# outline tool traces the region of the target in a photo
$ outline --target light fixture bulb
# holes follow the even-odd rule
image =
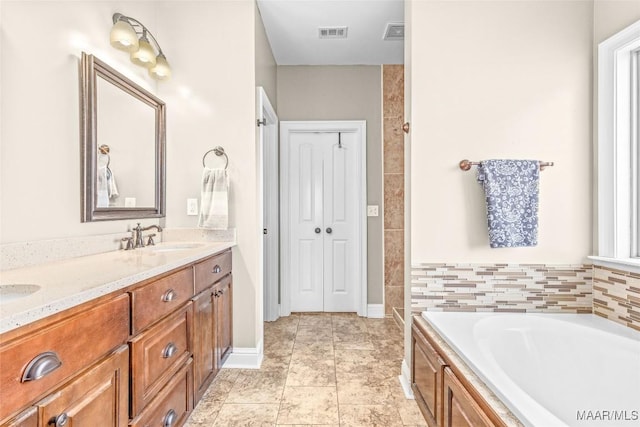
[[[112,46],[118,49],[130,52],[135,52],[138,48],[138,37],[135,31],[131,25],[125,21],[119,19],[112,27],[110,35],[110,41]]]
[[[144,34],[138,41],[138,50],[131,53],[130,57],[131,61],[138,65],[149,68],[155,66],[156,62],[156,55],[151,45]]]
[[[168,63],[164,54],[160,53],[156,58],[156,62],[155,66],[151,67],[149,71],[150,76],[158,80],[168,80],[171,76],[171,69]]]

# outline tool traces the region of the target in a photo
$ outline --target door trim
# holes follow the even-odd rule
[[[367,316],[367,225],[366,206],[367,202],[366,171],[366,121],[280,121],[280,240],[281,256],[280,260],[281,270],[281,295],[280,316],[287,316],[291,314],[291,286],[292,280],[289,276],[287,261],[291,259],[291,249],[289,243],[290,232],[289,211],[290,196],[289,191],[289,153],[282,141],[291,133],[296,132],[308,133],[327,132],[335,133],[340,132],[352,132],[359,133],[360,137],[358,147],[358,167],[356,171],[356,175],[360,185],[357,204],[357,216],[359,220],[357,228],[358,256],[360,263],[357,273],[358,278],[356,287],[358,306],[357,315],[362,316]]]
[[[279,209],[278,160],[279,156],[278,117],[263,87],[257,87],[256,91],[257,99],[257,118],[261,121],[266,120],[266,124],[259,125],[258,129],[259,135],[260,162],[262,167],[260,177],[261,204],[262,208],[261,217],[261,229],[267,228],[270,236],[275,236],[269,240],[267,249],[269,256],[265,254],[264,242],[260,245],[262,266],[260,270],[265,279],[263,285],[263,316],[265,321],[275,321],[279,316],[279,269],[280,265],[279,254],[279,243],[278,239],[279,231]],[[274,188],[276,194],[265,195],[265,174],[277,183]],[[268,132],[273,132],[274,147],[265,146]],[[265,216],[270,219],[269,224],[264,222]]]

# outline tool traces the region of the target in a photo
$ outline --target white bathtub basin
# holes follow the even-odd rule
[[[469,366],[522,422],[526,426],[552,427],[557,426],[597,426],[604,427],[640,425],[640,333],[596,316],[587,314],[543,314],[459,313],[425,312],[423,316],[459,354]]]

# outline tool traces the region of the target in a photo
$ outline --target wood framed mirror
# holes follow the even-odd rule
[[[165,133],[166,114],[164,102],[105,63],[94,56],[83,52],[80,67],[80,124],[82,184],[81,192],[82,222],[163,217],[165,213]]]

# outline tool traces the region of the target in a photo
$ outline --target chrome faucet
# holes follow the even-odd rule
[[[140,248],[145,247],[144,239],[143,236],[143,232],[155,228],[158,232],[162,232],[162,228],[157,225],[151,225],[147,227],[142,228],[139,222],[137,225],[132,231],[133,235],[132,238],[134,242],[133,248]],[[149,239],[149,244],[153,245],[153,239]]]

